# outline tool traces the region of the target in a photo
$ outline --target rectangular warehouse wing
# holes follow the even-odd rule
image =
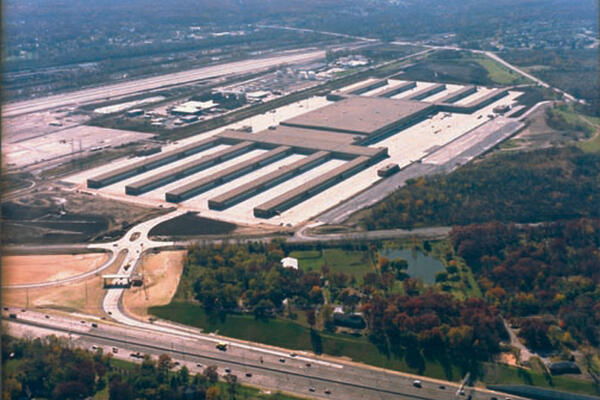
[[[416,87],[416,82],[412,81],[413,82],[405,82],[398,85],[395,85],[381,92],[377,93],[377,96],[380,97],[390,98],[405,91],[407,91],[411,89]]]
[[[127,195],[138,195],[148,191],[183,178],[246,152],[252,149],[256,143],[252,142],[242,142],[212,154],[204,156],[198,159],[141,180],[126,186],[125,190]]]
[[[477,92],[476,86],[466,86],[457,91],[452,92],[441,98],[435,102],[442,103],[453,103],[462,99],[468,96]]]
[[[227,208],[269,188],[281,182],[318,165],[329,159],[331,154],[329,152],[319,151],[293,163],[282,167],[272,172],[262,176],[252,181],[235,188],[208,201],[209,208],[218,210],[222,210]]]
[[[351,88],[346,90],[340,91],[345,94],[358,95],[384,86],[388,83],[387,79],[379,79],[374,81],[370,81],[358,86],[355,86]]]
[[[164,152],[159,155],[151,157],[141,161],[110,171],[87,180],[87,186],[91,188],[100,188],[150,170],[183,158],[217,145],[222,139],[218,137],[211,137],[206,139],[186,145],[170,151]]]
[[[424,100],[424,99],[440,92],[441,92],[446,89],[446,85],[444,84],[436,84],[431,86],[430,86],[410,95],[409,99],[415,101],[419,101]]]
[[[353,160],[349,161],[338,167],[301,185],[254,208],[254,216],[262,218],[269,218],[311,197],[338,182],[343,180],[367,166],[372,159],[365,157],[358,157]]]
[[[291,152],[291,148],[286,146],[281,146],[245,161],[241,162],[223,170],[217,172],[209,176],[204,177],[166,193],[165,195],[166,201],[175,203],[183,201],[200,193],[234,179],[253,170],[264,166],[286,156]]]

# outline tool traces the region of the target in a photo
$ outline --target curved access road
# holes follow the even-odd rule
[[[171,246],[174,242],[161,242],[150,240],[147,235],[150,230],[155,226],[167,220],[182,214],[182,211],[176,211],[139,224],[129,230],[121,239],[111,242],[86,245],[76,245],[36,246],[27,249],[42,250],[66,250],[97,249],[106,251],[111,253],[110,259],[100,266],[84,273],[58,280],[35,283],[2,286],[2,289],[29,289],[50,287],[68,284],[91,277],[101,272],[111,266],[117,259],[119,254],[126,251],[127,255],[121,265],[121,269],[128,265],[135,265],[144,249]],[[21,246],[18,247],[14,246],[13,251],[26,248]]]

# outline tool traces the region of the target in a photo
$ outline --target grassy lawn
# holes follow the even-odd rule
[[[342,272],[353,275],[357,277],[362,277],[365,273],[373,271],[373,265],[372,261],[368,256],[368,252],[360,251],[348,251],[338,248],[330,248],[332,249],[314,250],[307,250],[291,251],[290,256],[298,259],[300,268],[305,271],[314,270],[319,271],[322,265],[327,265],[332,272]]]
[[[588,121],[594,125],[595,134],[588,140],[582,141],[576,144],[577,146],[586,152],[600,153],[600,118],[596,117],[584,116],[583,118]]]
[[[217,332],[222,335],[291,349],[313,351],[317,345],[312,342],[309,328],[301,325],[293,321],[278,319],[266,322],[257,320],[248,315],[228,315],[225,320],[209,317],[205,312],[202,306],[186,303],[172,303],[166,306],[154,307],[148,311],[161,318],[192,326],[203,328],[205,332]],[[376,346],[365,338],[334,334],[320,333],[320,346],[323,353],[336,356],[345,356],[357,361],[385,368],[414,373],[419,372],[409,367],[403,359],[389,358],[378,350]],[[427,361],[423,375],[443,379],[459,380],[462,376],[455,367],[446,373],[443,366],[436,361]]]
[[[579,127],[585,131],[586,135],[589,139],[580,140],[575,144],[584,151],[589,152],[600,152],[600,118],[580,114],[571,107],[561,106],[552,109],[552,112],[562,117],[567,124],[573,127]]]
[[[583,151],[593,153],[600,153],[600,131],[595,134],[595,136],[588,140],[584,141],[578,143],[577,146],[583,150]]]
[[[514,384],[518,385],[523,384],[537,386],[550,389],[585,394],[598,395],[599,392],[591,381],[577,379],[559,376],[553,376],[550,384],[543,375],[543,374],[529,370],[498,364],[486,364],[484,367],[484,376],[483,380],[487,385],[500,384],[505,384],[507,385]]]
[[[517,73],[507,68],[495,61],[486,57],[474,57],[473,60],[475,61],[486,69],[491,80],[500,85],[506,85],[526,83],[530,82],[528,79]]]
[[[154,307],[149,311],[158,317],[172,320],[184,324],[202,328],[207,332],[217,332],[223,335],[292,349],[313,351],[309,328],[289,320],[281,320],[259,321],[248,315],[228,315],[225,320],[208,317],[201,306],[187,303],[173,303],[166,306]],[[410,373],[416,373],[430,377],[457,381],[461,379],[461,374],[456,366],[446,371],[439,362],[427,360],[425,370],[421,372],[409,367],[403,359],[386,357],[367,338],[333,334],[319,333],[323,353],[335,356],[344,356],[363,363]],[[580,393],[598,394],[592,382],[564,377],[552,377],[552,386],[541,373],[499,364],[484,363],[482,382],[486,384],[524,384]]]

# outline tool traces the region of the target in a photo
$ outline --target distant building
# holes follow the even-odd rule
[[[171,114],[176,115],[180,115],[184,116],[195,115],[201,114],[203,112],[211,109],[219,105],[211,100],[202,102],[200,101],[189,101],[182,104],[171,109]]]
[[[131,117],[140,116],[144,114],[144,110],[140,109],[133,109],[126,112],[127,116]]]
[[[511,109],[510,105],[501,105],[493,108],[493,112],[499,114],[503,114],[507,112]]]
[[[284,268],[292,268],[297,270],[298,268],[298,259],[290,257],[286,257],[286,258],[281,259],[281,263]]]
[[[181,119],[183,122],[188,123],[194,122],[198,120],[198,116],[196,115],[188,115],[186,116],[182,116]]]
[[[400,170],[399,165],[395,163],[391,163],[381,168],[377,171],[378,176],[383,177],[387,177],[392,175]]]
[[[257,91],[249,92],[245,94],[248,101],[259,101],[264,99],[269,96],[270,93],[266,91]]]

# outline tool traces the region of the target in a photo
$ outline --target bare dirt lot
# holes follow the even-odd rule
[[[102,286],[103,282],[101,275],[96,275],[91,278],[75,283],[63,286],[34,289],[10,289],[2,291],[2,301],[4,306],[15,307],[24,307],[72,312],[79,312],[92,315],[103,316],[102,302],[105,292]],[[126,254],[122,252],[113,264],[102,272],[107,274],[116,273]]]
[[[187,251],[181,250],[179,251],[167,251],[156,254],[148,254],[144,256],[142,263],[138,269],[139,272],[144,274],[145,287],[136,287],[126,291],[123,298],[123,305],[128,312],[136,316],[144,319],[148,317],[147,308],[154,306],[164,305],[169,304],[177,289],[183,269],[183,262]]]
[[[66,278],[80,274],[98,267],[108,260],[110,254],[100,253],[90,253],[86,254],[50,255],[11,255],[2,257],[2,280],[3,285],[25,284],[46,282]]]

